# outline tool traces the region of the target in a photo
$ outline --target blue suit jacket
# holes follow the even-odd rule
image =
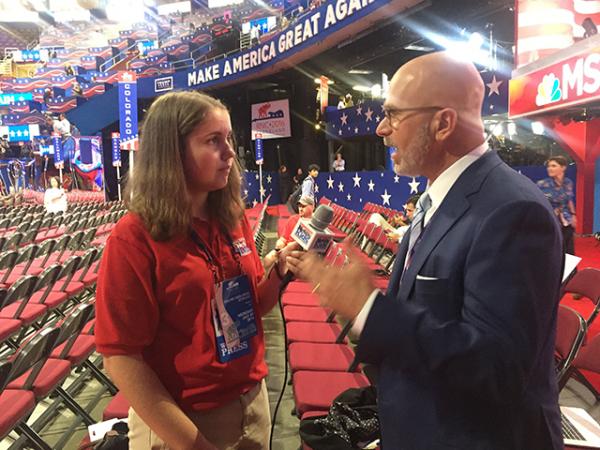
[[[377,297],[365,324],[357,351],[358,359],[379,366],[378,398],[384,448],[394,450],[481,449],[549,450],[562,448],[558,394],[553,358],[559,287],[563,262],[560,231],[549,203],[535,185],[502,162],[494,152],[488,152],[463,172],[427,225],[408,269],[400,281],[409,238],[405,237],[401,244],[387,294]]]

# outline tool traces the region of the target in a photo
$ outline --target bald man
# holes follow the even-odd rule
[[[558,394],[553,359],[558,298],[562,267],[561,236],[549,204],[534,184],[507,166],[486,146],[480,113],[484,92],[483,82],[473,64],[457,61],[445,53],[434,53],[412,60],[397,71],[391,81],[383,119],[376,130],[387,146],[396,147],[393,159],[398,175],[428,177],[428,188],[419,201],[410,230],[402,240],[386,295],[375,289],[368,270],[354,257],[344,269],[329,268],[313,256],[290,258],[289,263],[297,266],[303,276],[316,285],[323,305],[354,321],[354,331],[361,335],[357,351],[358,360],[379,366],[378,403],[384,448],[396,450],[475,449],[549,450],[562,448]]]

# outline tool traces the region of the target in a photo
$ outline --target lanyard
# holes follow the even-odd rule
[[[192,229],[190,233],[191,238],[200,250],[207,262],[212,272],[215,283],[226,280],[223,266],[219,264],[217,259],[210,248],[206,245],[200,236]],[[237,252],[233,244],[233,241],[229,233],[226,232],[227,239],[232,250],[232,253],[240,271],[240,274],[244,274],[239,254]]]

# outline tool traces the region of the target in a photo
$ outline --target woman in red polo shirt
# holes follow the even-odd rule
[[[285,268],[285,251],[281,252],[275,267],[266,276],[256,251],[240,194],[240,172],[233,148],[230,117],[222,102],[194,91],[165,94],[156,100],[145,117],[141,143],[134,174],[127,185],[128,214],[121,219],[109,236],[100,268],[97,292],[96,342],[98,351],[103,354],[106,369],[129,403],[130,449],[262,449],[268,446],[270,419],[268,400],[264,379],[267,374],[261,317],[273,307],[277,300],[281,274]]]

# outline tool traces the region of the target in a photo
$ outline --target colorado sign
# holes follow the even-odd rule
[[[600,99],[600,47],[547,67],[512,79],[509,85],[509,116],[513,118],[526,116],[592,102]]]

